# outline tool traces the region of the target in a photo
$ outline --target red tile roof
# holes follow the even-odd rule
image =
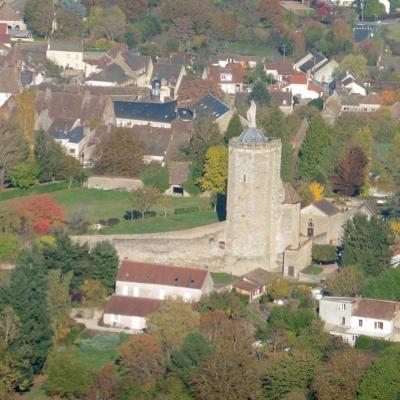
[[[394,318],[396,313],[400,310],[400,303],[391,301],[371,299],[358,299],[355,306],[354,311],[352,315],[358,317],[372,318],[377,319],[390,320]]]
[[[271,61],[273,62],[269,62],[265,63],[265,69],[274,71],[275,70],[277,71],[279,75],[281,75],[285,76],[293,74],[294,70],[293,69],[293,65],[291,62],[275,61]]]
[[[162,300],[145,298],[124,296],[113,295],[110,299],[106,305],[104,310],[104,314],[113,314],[120,315],[133,316],[146,317],[159,309],[162,303]]]
[[[185,287],[195,289],[201,289],[208,274],[208,271],[201,269],[179,267],[156,264],[150,264],[126,260],[122,262],[117,275],[117,281],[135,282],[162,285],[181,287]]]
[[[297,193],[290,183],[284,183],[285,192],[285,196],[284,203],[287,204],[296,204],[301,202],[301,198]]]
[[[306,85],[308,81],[308,79],[306,75],[302,74],[293,74],[289,76],[289,82],[292,84],[302,84]]]
[[[242,280],[240,280],[234,283],[233,282],[233,287],[241,290],[249,292],[259,289],[260,288],[256,285],[250,282]]]
[[[311,82],[309,82],[308,85],[308,90],[313,91],[319,93],[323,92],[322,91],[320,88],[313,83]]]
[[[208,76],[209,80],[220,83],[243,83],[244,73],[245,72],[243,66],[239,63],[231,63],[227,64],[225,68],[221,67],[215,66],[208,67]],[[232,80],[229,81],[225,80],[221,80],[221,74],[225,74],[232,74]]]

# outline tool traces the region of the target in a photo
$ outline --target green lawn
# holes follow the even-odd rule
[[[234,281],[238,279],[238,277],[234,275],[227,273],[211,273],[212,278],[214,282],[214,284],[221,285],[227,285],[234,282]]]
[[[388,143],[377,143],[375,146],[375,148],[376,154],[379,160],[384,161],[386,160],[389,154],[392,144]]]
[[[90,369],[96,370],[100,369],[109,362],[113,362],[117,359],[118,355],[117,349],[120,343],[128,338],[130,335],[122,334],[102,334],[89,339],[82,340],[78,346],[76,346],[73,352],[74,358]]]
[[[385,35],[388,39],[396,41],[400,41],[400,23],[393,23],[388,26],[385,31]]]
[[[107,228],[101,231],[100,234],[125,234],[148,233],[165,232],[170,231],[187,229],[214,223],[218,221],[217,217],[214,211],[200,211],[191,213],[175,215],[169,215],[165,217],[150,217],[143,220],[136,220],[132,222],[123,222],[113,227]]]
[[[324,269],[319,266],[315,265],[312,265],[301,271],[305,274],[316,275],[320,274],[323,270]]]
[[[261,56],[265,57],[271,53],[271,48],[267,46],[253,45],[247,43],[234,42],[230,43],[226,43],[220,47],[220,51],[237,53]]]

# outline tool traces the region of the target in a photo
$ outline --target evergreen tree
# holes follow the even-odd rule
[[[111,293],[114,291],[115,286],[116,274],[118,267],[119,262],[117,253],[114,247],[107,241],[103,241],[96,244],[95,248],[91,251],[91,258],[93,263],[92,274],[92,278],[98,280],[106,287],[108,292]]]
[[[300,161],[299,170],[301,178],[310,179],[314,179],[320,171],[320,163],[327,148],[329,147],[331,140],[329,132],[321,116],[318,116],[313,117],[310,123],[306,135],[306,137],[300,149]]]
[[[390,265],[390,260],[391,252],[390,248],[391,244],[390,237],[390,227],[385,221],[376,217],[371,217],[369,220],[366,215],[358,214],[352,220],[347,222],[344,228],[343,243],[344,250],[342,260],[342,264],[346,266],[355,265],[362,269],[366,275],[370,275],[377,276],[386,268]]]
[[[73,291],[78,290],[84,279],[90,277],[92,274],[93,265],[88,246],[73,243],[67,235],[57,235],[56,246],[48,246],[43,249],[44,265],[49,269],[60,269],[64,275],[71,271],[73,274],[70,287]]]
[[[265,83],[261,80],[257,80],[253,87],[252,91],[250,95],[250,99],[254,100],[257,104],[262,105],[266,105],[270,104],[271,100],[271,97],[269,93]]]
[[[31,380],[33,375],[39,372],[44,366],[51,343],[52,331],[50,325],[50,318],[47,306],[47,289],[48,283],[47,272],[43,265],[43,260],[35,250],[25,254],[17,265],[11,276],[11,281],[9,287],[0,289],[3,294],[3,299],[5,294],[9,305],[13,308],[19,320],[20,328],[20,333],[15,344],[15,348],[19,350],[21,359],[24,363],[21,366],[21,372],[25,380]]]
[[[228,144],[230,139],[238,136],[243,132],[243,128],[242,124],[240,120],[239,114],[235,113],[230,120],[230,121],[224,135],[224,139],[226,144]]]

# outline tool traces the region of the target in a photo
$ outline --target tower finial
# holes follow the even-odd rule
[[[257,127],[256,122],[256,104],[253,99],[252,101],[251,99],[251,103],[250,107],[247,112],[247,119],[249,123],[249,128],[255,128]]]

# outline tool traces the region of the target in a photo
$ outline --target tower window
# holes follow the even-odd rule
[[[243,176],[243,182],[246,182],[246,178],[247,178],[245,173]]]

